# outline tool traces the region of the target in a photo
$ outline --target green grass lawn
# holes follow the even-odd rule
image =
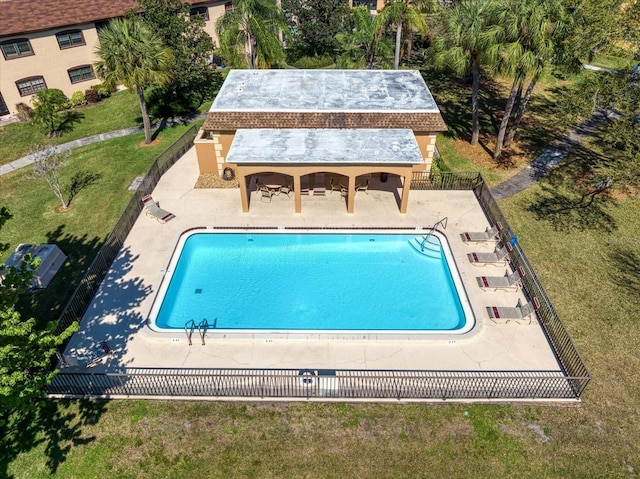
[[[579,229],[577,221],[558,223],[538,216],[536,206],[549,192],[542,183],[500,204],[594,377],[579,406],[546,405],[382,404],[244,403],[168,401],[51,401],[43,430],[26,436],[5,464],[8,477],[100,478],[108,474],[118,478],[226,477],[416,477],[613,478],[636,477],[640,468],[637,439],[640,428],[640,376],[638,312],[640,308],[640,240],[640,198],[600,205],[600,215],[615,227],[608,233],[602,228]]]
[[[544,182],[499,203],[591,372],[593,379],[579,405],[488,405],[442,404],[242,403],[134,400],[120,401],[49,401],[38,419],[15,431],[16,436],[0,436],[0,477],[30,478],[180,478],[184,477],[453,478],[628,478],[640,475],[640,375],[640,329],[637,324],[640,301],[640,198],[635,197],[549,214],[551,204],[570,192],[568,176],[554,183]],[[149,150],[137,147],[142,135],[77,150],[68,174],[83,168],[103,175],[99,182],[80,192],[70,213],[55,213],[56,198],[35,180],[25,180],[20,173],[0,178],[0,203],[11,207],[15,217],[2,230],[2,241],[39,242],[54,238],[68,239],[67,249],[89,257],[116,219],[128,199],[127,186],[135,175],[142,174],[157,151],[142,158]],[[537,103],[526,133],[533,143],[536,131],[547,134],[552,128],[539,124],[539,118],[548,114],[545,123],[565,125],[553,117],[553,93],[548,93]],[[453,169],[471,169],[471,163],[452,152],[446,155]],[[159,150],[166,148],[179,130],[163,131]]]
[[[73,130],[55,138],[47,138],[39,128],[30,123],[13,123],[0,128],[0,164],[4,164],[24,156],[28,153],[33,144],[38,143],[48,145],[55,145],[98,134],[130,127],[142,125],[140,110],[136,95],[130,91],[126,90],[117,93],[97,104],[83,107],[76,110],[82,117],[79,123],[75,124]]]
[[[97,143],[73,150],[69,164],[62,170],[61,183],[67,186],[74,174],[83,172],[95,178],[93,183],[80,190],[71,201],[71,209],[63,213],[58,211],[60,203],[43,179],[29,179],[30,167],[0,177],[0,203],[11,211],[13,218],[5,224],[1,232],[2,243],[9,243],[9,249],[0,258],[4,260],[19,243],[56,243],[69,257],[68,262],[46,290],[36,292],[28,297],[31,303],[26,310],[40,319],[56,319],[104,240],[132,195],[127,188],[136,176],[145,174],[153,159],[188,129],[189,125],[166,129],[158,134],[159,143],[149,146],[141,146],[145,135],[141,133]]]

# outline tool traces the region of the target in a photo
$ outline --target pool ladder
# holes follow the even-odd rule
[[[426,235],[422,237],[416,237],[409,241],[412,247],[418,252],[425,256],[436,259],[441,259],[442,255],[442,250],[440,241],[434,234],[437,227],[441,226],[446,229],[448,218],[445,217],[434,224]]]
[[[185,323],[185,331],[188,341],[190,347],[192,344],[192,335],[194,330],[198,330],[202,345],[205,345],[205,335],[209,327],[207,319],[203,319],[197,326],[194,320],[190,320]]]

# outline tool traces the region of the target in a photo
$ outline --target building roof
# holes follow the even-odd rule
[[[362,70],[232,70],[227,77],[211,108],[204,126],[204,130],[234,130],[250,128],[284,128],[411,129],[415,131],[446,131],[446,127],[435,101],[422,77],[418,71]]]
[[[12,36],[46,30],[59,29],[91,22],[102,21],[121,16],[129,9],[138,7],[137,1],[133,0],[9,0],[0,2],[0,37]],[[211,3],[211,0],[206,1],[200,0],[187,0],[189,4]]]
[[[242,129],[237,131],[225,162],[240,164],[339,164],[388,164],[403,165],[424,164],[424,159],[413,133],[410,129]]]

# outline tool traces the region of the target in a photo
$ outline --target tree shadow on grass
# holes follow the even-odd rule
[[[4,452],[0,458],[0,477],[12,478],[9,472],[10,465],[19,455],[28,453],[32,450],[43,446],[46,457],[46,467],[50,475],[54,475],[60,466],[66,459],[73,447],[92,443],[96,438],[83,432],[85,426],[97,423],[106,410],[106,401],[80,400],[71,405],[65,402],[56,400],[43,400],[27,413],[5,425],[0,438],[0,449]],[[39,467],[36,463],[34,470]]]
[[[605,232],[611,232],[618,228],[614,218],[607,210],[615,206],[615,202],[611,201],[608,190],[599,188],[591,183],[589,179],[592,173],[593,160],[600,155],[591,149],[580,145],[560,164],[539,179],[540,191],[525,208],[536,215],[536,219],[550,222],[556,230],[583,230],[595,229]]]
[[[61,133],[67,133],[71,132],[76,124],[81,122],[81,120],[85,118],[85,115],[75,110],[67,110],[60,115],[61,120],[58,126],[57,130]]]
[[[611,203],[606,198],[592,197],[585,199],[579,195],[561,192],[550,185],[541,185],[542,192],[537,197],[526,209],[535,214],[537,219],[550,222],[556,231],[573,229],[581,231],[596,229],[605,232],[613,232],[617,227],[614,217],[605,210]]]
[[[85,272],[95,257],[104,240],[97,237],[90,238],[87,234],[81,236],[65,233],[66,225],[62,224],[46,234],[46,243],[57,245],[68,258],[56,274],[47,288],[35,290],[22,296],[17,304],[17,308],[23,318],[36,317],[39,323],[57,320],[67,302],[80,282]]]
[[[70,204],[77,194],[84,189],[98,182],[103,176],[99,173],[92,173],[86,170],[82,170],[75,173],[72,177],[68,186],[68,191],[69,195],[67,204]]]
[[[609,258],[613,266],[609,273],[612,280],[619,286],[627,292],[630,300],[635,304],[640,305],[640,255],[621,244],[611,246],[609,253]],[[638,237],[629,238],[629,243],[637,245]],[[618,241],[622,243],[624,239]]]
[[[81,366],[73,367],[73,372],[98,374],[107,372],[120,371],[128,362],[124,359],[128,344],[133,334],[144,326],[145,318],[138,308],[143,300],[151,293],[151,286],[145,284],[141,278],[131,276],[132,267],[139,258],[125,247],[116,257],[94,294],[88,293],[91,301],[82,320],[80,328],[72,337],[65,352],[65,357],[79,360]],[[9,477],[9,467],[18,456],[43,447],[46,458],[46,466],[50,475],[54,475],[61,464],[65,462],[73,447],[93,442],[96,438],[85,433],[87,426],[97,423],[107,407],[107,402],[94,400],[82,400],[69,405],[62,401],[50,399],[37,404],[20,418],[4,426],[0,432],[0,450],[4,451],[0,459],[0,477]],[[98,246],[97,238],[91,241],[69,235],[62,235],[62,228],[48,234],[50,238],[57,238],[57,243],[77,260],[75,271],[66,281],[76,276],[75,283],[67,289],[72,292],[93,260]],[[106,341],[114,353],[93,366],[82,361],[79,351],[98,348],[100,341]],[[107,381],[95,381],[91,380],[91,393],[95,395],[108,395]],[[58,303],[63,306],[70,294]],[[66,264],[66,269],[71,270],[70,266]],[[93,255],[88,254],[95,248]],[[63,367],[61,374],[66,373]]]

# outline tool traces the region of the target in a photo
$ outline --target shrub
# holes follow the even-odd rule
[[[302,69],[315,69],[327,67],[333,64],[335,60],[330,56],[324,55],[322,56],[311,56],[313,57],[306,56],[302,57],[294,63],[294,67]]]
[[[97,92],[101,99],[102,98],[106,98],[110,96],[114,91],[117,91],[113,88],[110,88],[109,86],[104,83],[96,85],[94,85],[90,88]]]
[[[33,109],[25,103],[21,102],[21,103],[16,104],[16,111],[17,109],[16,115],[19,120],[23,122],[31,121],[33,113]]]
[[[58,126],[61,121],[59,111],[66,108],[68,100],[62,91],[58,89],[45,89],[36,93],[32,99],[32,104],[34,105],[34,109],[32,117],[32,121],[42,127],[44,133],[50,136],[56,132]]]
[[[98,92],[96,90],[92,89],[86,89],[84,93],[86,101],[91,104],[96,103],[100,101],[100,96]]]
[[[87,102],[85,95],[82,91],[77,91],[72,94],[72,95],[67,103],[67,107],[71,108],[86,104]]]

